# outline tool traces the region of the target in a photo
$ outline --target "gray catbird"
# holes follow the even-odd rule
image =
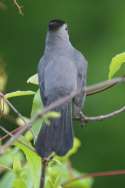
[[[60,112],[61,116],[57,119],[50,120],[50,125],[43,125],[38,135],[35,146],[38,153],[41,157],[46,158],[53,153],[58,154],[56,155],[62,156],[66,154],[72,147],[73,143],[72,116],[72,105],[73,107],[73,112],[75,116],[78,116],[81,110],[84,101],[85,95],[84,89],[86,84],[87,62],[83,55],[76,49],[72,45],[69,40],[68,30],[67,25],[64,21],[60,20],[51,20],[48,25],[48,30],[46,38],[44,54],[40,60],[38,67],[38,73],[40,90],[41,96],[44,106],[48,105],[60,98],[65,96],[69,94],[74,90],[80,89],[82,90],[81,94],[77,96],[71,101],[67,102],[60,106],[54,109],[54,111]]]

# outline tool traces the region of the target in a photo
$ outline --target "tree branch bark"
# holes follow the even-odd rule
[[[81,93],[81,90],[75,90],[77,91],[73,91],[71,94],[59,99],[56,101],[52,103],[48,106],[46,106],[43,110],[43,111],[38,112],[29,122],[25,122],[25,126],[21,127],[23,128],[21,129],[2,146],[0,148],[0,152],[1,154],[16,140],[24,133],[31,129],[33,123],[44,116],[46,113],[61,105],[75,97],[77,95]],[[89,86],[86,90],[87,95],[91,95],[105,90],[119,83],[125,82],[125,77],[119,77],[114,79],[105,81],[98,84],[92,85],[94,86]],[[81,113],[81,121],[87,123],[85,122],[92,121],[100,121],[105,119],[110,118],[116,115],[120,114],[120,113],[125,111],[125,106],[123,106],[123,107],[111,113],[104,115],[97,116],[93,117],[88,117]],[[5,98],[5,102],[13,109],[15,113],[21,117],[23,117],[10,102],[6,99]],[[3,96],[3,94],[0,94],[0,96]]]
[[[69,184],[82,179],[90,177],[100,177],[109,176],[124,175],[125,174],[125,170],[124,169],[122,170],[117,170],[102,172],[94,172],[83,175],[73,178],[62,184],[62,187],[68,186]]]

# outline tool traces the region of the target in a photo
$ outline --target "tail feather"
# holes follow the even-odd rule
[[[72,120],[72,116],[71,107],[71,103],[67,104],[65,104],[62,106],[55,109],[55,111],[56,111],[60,112],[61,116],[59,119],[53,120],[52,120],[50,125],[43,125],[39,133],[36,143],[36,149],[40,156],[44,157],[48,157],[52,152],[55,152],[57,155],[62,156],[66,154],[72,147],[73,143],[73,139]]]

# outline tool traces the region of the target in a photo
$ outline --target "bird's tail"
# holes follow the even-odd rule
[[[61,106],[56,108],[54,111],[56,111],[60,113],[60,118],[52,120],[51,121],[50,125],[43,125],[40,131],[36,141],[36,150],[40,156],[44,158],[48,157],[51,153],[55,152],[57,155],[62,156],[66,154],[72,147],[73,143],[73,138],[72,119],[72,112],[71,103],[66,103],[68,104],[64,104]]]

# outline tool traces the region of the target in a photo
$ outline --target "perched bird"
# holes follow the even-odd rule
[[[41,97],[43,102],[44,106],[46,106],[59,99],[69,94],[74,90],[81,89],[81,93],[68,102],[66,102],[62,105],[53,110],[59,112],[61,116],[57,119],[50,120],[50,125],[43,125],[38,135],[35,146],[38,153],[41,157],[46,158],[54,153],[60,156],[64,155],[72,148],[73,144],[73,140],[72,117],[72,112],[75,116],[79,116],[79,114],[83,105],[85,97],[85,92],[83,92],[86,85],[87,62],[83,55],[76,49],[72,45],[69,39],[68,28],[67,24],[61,20],[56,19],[50,21],[48,25],[48,30],[45,43],[45,48],[44,53],[39,63],[38,68],[38,74],[40,90]],[[73,113],[72,110],[72,105],[73,107]]]

